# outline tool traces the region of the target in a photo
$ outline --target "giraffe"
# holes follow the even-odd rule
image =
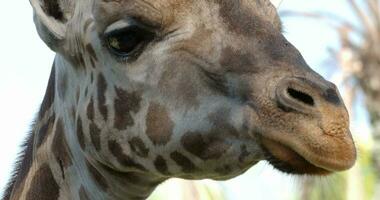
[[[356,161],[356,152],[349,128],[349,116],[335,85],[327,81],[310,68],[296,48],[287,41],[282,34],[282,26],[275,7],[267,0],[193,0],[30,0],[34,13],[35,24],[40,37],[56,54],[44,99],[31,131],[23,146],[24,150],[16,165],[16,169],[3,196],[3,200],[100,199],[146,199],[159,184],[170,178],[226,180],[240,175],[261,160],[267,160],[278,170],[291,174],[326,175],[351,168]]]

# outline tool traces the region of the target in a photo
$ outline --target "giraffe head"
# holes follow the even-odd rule
[[[349,129],[348,113],[335,86],[321,77],[308,66],[296,48],[291,45],[281,33],[281,23],[274,6],[267,0],[118,0],[31,0],[35,13],[35,20],[40,37],[58,54],[56,65],[59,96],[63,104],[71,103],[73,107],[78,144],[86,158],[120,172],[136,171],[147,172],[166,177],[227,179],[242,173],[260,160],[267,160],[275,167],[284,172],[298,174],[325,174],[348,169],[355,163],[356,151]]]

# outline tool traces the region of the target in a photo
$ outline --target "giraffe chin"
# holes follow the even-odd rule
[[[332,172],[314,165],[308,161],[299,154],[290,148],[278,142],[262,137],[261,140],[261,144],[264,151],[265,157],[266,160],[277,169],[285,173],[301,175],[318,175],[322,176],[331,174]]]

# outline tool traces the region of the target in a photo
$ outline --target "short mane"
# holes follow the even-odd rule
[[[2,199],[5,200],[9,200],[14,188],[20,185],[24,180],[28,173],[33,161],[33,147],[35,135],[35,121],[32,125],[32,129],[21,146],[21,150],[15,163],[15,167],[13,171],[10,179],[4,191]],[[50,75],[47,88],[45,94],[44,98],[37,116],[38,119],[41,119],[44,115],[46,111],[50,108],[54,101],[55,87],[55,66],[53,65]]]

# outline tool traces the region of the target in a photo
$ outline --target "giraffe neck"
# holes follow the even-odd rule
[[[57,55],[50,77],[48,87],[35,124],[31,134],[27,140],[22,157],[17,167],[14,178],[10,183],[8,188],[5,193],[4,200],[13,199],[26,199],[31,200],[54,199],[144,199],[148,197],[158,184],[164,181],[164,178],[152,174],[134,171],[120,172],[115,171],[105,163],[100,163],[93,158],[85,155],[80,147],[80,142],[77,138],[77,131],[81,131],[78,127],[78,122],[77,117],[80,113],[80,108],[77,106],[80,101],[85,100],[85,81],[79,74],[75,72],[73,67],[61,57]],[[86,126],[85,122],[80,122],[82,127]]]

